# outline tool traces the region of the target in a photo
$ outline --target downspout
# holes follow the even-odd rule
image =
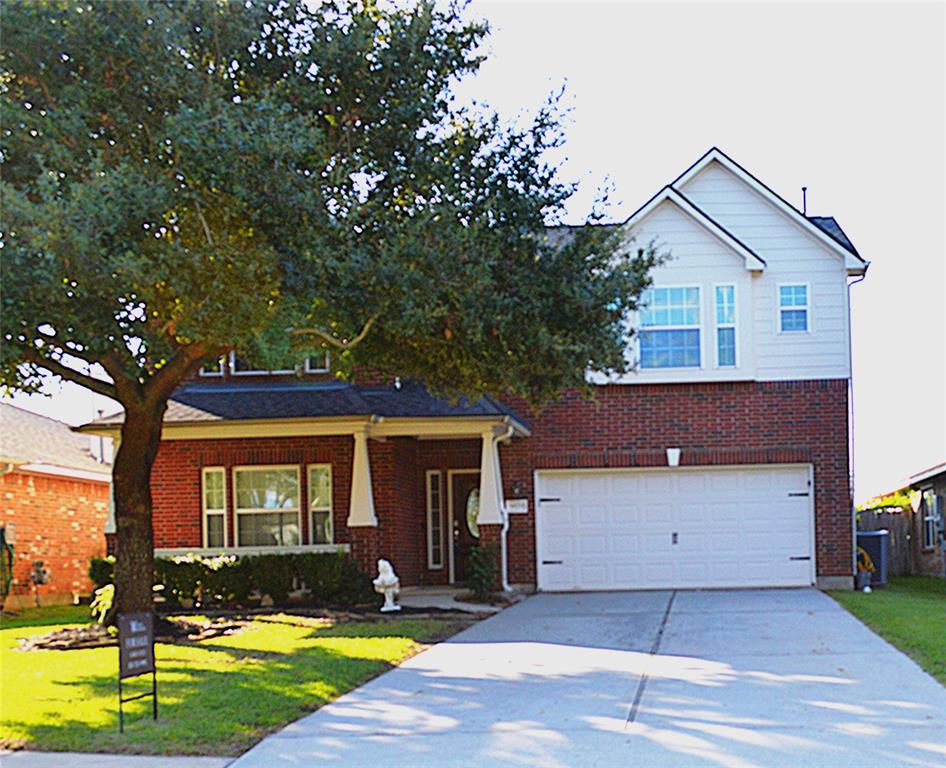
[[[848,338],[849,372],[849,456],[850,463],[849,470],[849,483],[851,498],[851,508],[850,508],[852,531],[851,559],[852,574],[857,575],[857,514],[854,502],[854,482],[855,478],[854,461],[855,446],[854,437],[854,397],[853,374],[852,325],[851,296],[851,288],[866,279],[866,265],[865,270],[861,277],[847,284],[848,294],[847,306],[848,312]]]
[[[512,591],[511,587],[508,580],[508,562],[507,535],[509,528],[509,516],[505,506],[505,495],[502,488],[501,475],[500,473],[501,510],[503,522],[501,532],[501,584],[503,591],[507,593]],[[503,442],[510,438],[514,431],[513,426],[507,423],[505,433],[495,439],[496,446],[495,455],[497,464],[501,474],[501,465],[499,455],[499,443]]]

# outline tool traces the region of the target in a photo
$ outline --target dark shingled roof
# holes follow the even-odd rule
[[[833,239],[848,250],[854,255],[861,258],[853,244],[844,232],[834,217],[828,216],[809,216],[805,217]]]
[[[455,417],[511,417],[521,422],[517,415],[501,403],[488,397],[472,403],[464,399],[454,402],[431,395],[422,384],[405,382],[401,387],[352,385],[340,382],[282,382],[198,382],[186,384],[173,395],[164,419],[165,423],[187,423],[229,420],[375,416],[394,418]],[[117,414],[92,423],[100,425],[121,424],[122,414]]]
[[[90,453],[89,437],[73,433],[68,425],[5,403],[0,403],[0,455],[5,460],[33,464],[40,464],[99,473],[105,475],[110,474],[110,465],[98,462]]]

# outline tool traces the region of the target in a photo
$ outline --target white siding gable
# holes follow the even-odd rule
[[[714,160],[696,173],[685,177],[671,198],[645,208],[629,222],[629,233],[641,247],[654,240],[659,250],[670,251],[671,260],[653,270],[654,287],[700,287],[700,367],[638,369],[620,378],[591,377],[595,383],[660,383],[747,380],[792,380],[850,378],[847,268],[844,257],[809,231],[806,224],[780,208],[728,168]],[[735,285],[736,309],[736,367],[718,367],[715,292],[716,285]],[[802,332],[780,332],[778,300],[779,285],[802,284],[808,288],[808,329]],[[766,263],[763,270],[746,262],[744,245]],[[639,361],[639,342],[635,338],[628,347],[628,360],[636,365]],[[634,317],[629,320],[636,328],[640,318]]]
[[[684,286],[699,286],[701,294],[701,350],[702,364],[700,368],[660,369],[640,369],[621,378],[591,377],[595,383],[644,383],[726,381],[754,378],[753,349],[753,334],[746,331],[752,322],[751,273],[746,268],[745,259],[720,241],[704,227],[670,201],[664,201],[628,231],[638,246],[645,246],[653,240],[659,251],[670,250],[671,259],[652,271],[655,287]],[[736,287],[737,351],[738,368],[717,368],[716,363],[716,345],[714,288],[715,284],[730,284]],[[627,354],[629,360],[635,364],[639,358],[636,339],[629,346]],[[637,318],[631,318],[632,325],[637,325]]]
[[[756,360],[756,378],[763,380],[849,378],[849,327],[847,273],[843,258],[808,234],[803,227],[718,163],[712,162],[683,186],[682,193],[711,217],[758,253],[767,263],[766,270],[753,279],[752,295]],[[810,286],[809,332],[783,334],[778,331],[777,285],[786,283],[804,283]]]

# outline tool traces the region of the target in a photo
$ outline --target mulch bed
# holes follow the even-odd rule
[[[247,609],[217,609],[195,608],[190,611],[161,606],[156,617],[154,641],[168,644],[198,642],[243,631],[254,620],[280,613],[293,616],[325,620],[332,623],[363,622],[390,622],[400,618],[419,619],[433,619],[473,623],[484,615],[432,607],[418,607],[402,606],[401,612],[381,614],[375,606],[337,608],[329,607],[278,606]],[[73,650],[117,646],[117,633],[98,623],[57,629],[44,635],[18,639],[18,651],[42,650]]]
[[[40,636],[19,639],[18,643],[20,651],[45,650],[72,650],[114,646],[118,644],[117,634],[111,632],[104,626],[96,624],[59,629]],[[155,641],[165,643],[196,642],[237,633],[246,628],[250,621],[233,618],[218,617],[205,621],[158,619],[155,626]]]

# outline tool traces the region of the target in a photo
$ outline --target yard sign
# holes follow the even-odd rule
[[[158,700],[157,695],[154,647],[153,615],[149,612],[120,613],[118,617],[119,639],[119,676],[118,680],[119,700],[120,732],[123,732],[124,724],[123,703],[150,696],[153,698],[153,719],[157,719]],[[152,675],[152,691],[125,698],[123,694],[123,679],[149,673]]]

